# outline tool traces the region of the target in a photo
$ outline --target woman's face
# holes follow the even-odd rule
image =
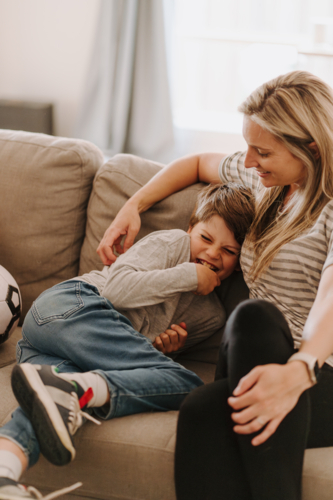
[[[265,130],[247,116],[244,116],[243,129],[243,135],[248,145],[248,148],[244,163],[246,168],[255,168],[256,172],[259,177],[260,181],[266,188],[276,186],[290,186],[289,194],[295,191],[306,180],[306,168],[301,160],[292,155],[290,151],[269,132]]]

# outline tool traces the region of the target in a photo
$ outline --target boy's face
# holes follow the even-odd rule
[[[237,267],[239,262],[239,254],[242,246],[236,241],[233,233],[227,226],[222,218],[217,215],[213,215],[207,222],[199,222],[188,230],[191,240],[190,244],[191,262],[198,263],[205,265],[217,273],[220,279],[222,280],[230,276]]]

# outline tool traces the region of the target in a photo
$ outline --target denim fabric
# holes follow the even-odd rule
[[[155,349],[146,337],[134,330],[129,320],[114,309],[110,301],[99,295],[95,287],[81,281],[72,280],[57,285],[41,294],[35,302],[25,318],[22,331],[22,337],[17,346],[17,363],[49,364],[57,366],[61,372],[83,372],[92,371],[101,375],[106,381],[110,390],[111,402],[107,409],[103,408],[93,409],[100,418],[108,419],[141,412],[177,410],[185,396],[193,389],[203,384],[199,377]],[[18,443],[28,456],[30,466],[38,460],[39,448],[30,423],[19,408],[14,413],[13,420],[0,429],[0,436],[6,436]],[[27,430],[22,434],[22,428]]]

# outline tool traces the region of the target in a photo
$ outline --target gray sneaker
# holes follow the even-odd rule
[[[64,379],[59,376],[56,368],[48,365],[35,365],[24,363],[15,366],[12,373],[12,387],[15,397],[29,419],[35,432],[42,453],[48,461],[55,465],[66,465],[75,458],[76,452],[73,437],[76,432],[82,425],[87,418],[100,425],[100,423],[85,411],[89,400],[92,396],[92,390],[84,392],[79,384]]]
[[[44,496],[35,488],[31,486],[27,487],[11,479],[7,478],[0,477],[0,500],[22,500],[26,499],[41,500],[51,500],[59,497],[83,485],[81,482],[77,483],[69,487],[58,490],[45,496]]]

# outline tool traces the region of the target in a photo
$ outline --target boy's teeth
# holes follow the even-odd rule
[[[205,261],[198,259],[200,264],[201,264],[205,266],[214,271],[216,270],[215,266],[212,265]]]

